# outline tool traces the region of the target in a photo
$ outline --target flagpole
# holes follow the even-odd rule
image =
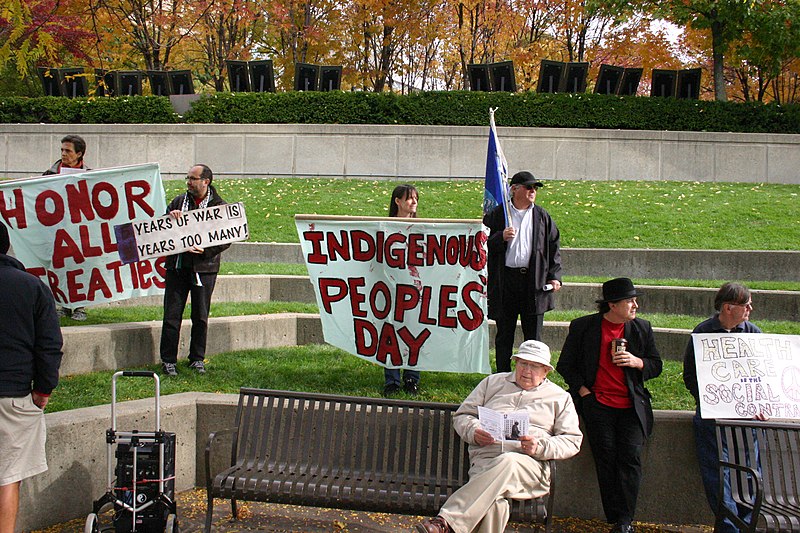
[[[496,133],[495,113],[498,108],[494,108],[489,108],[490,122],[490,131],[494,134],[496,142],[495,147],[497,153],[499,174],[500,178],[503,210],[506,223],[506,227],[511,227],[511,221],[508,205],[510,204],[507,163],[503,151]]]

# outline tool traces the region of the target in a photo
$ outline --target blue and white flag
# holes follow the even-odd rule
[[[508,219],[506,203],[508,203],[508,191],[507,187],[508,169],[507,162],[504,155],[497,135],[494,117],[495,108],[489,108],[490,120],[490,127],[488,147],[486,163],[485,184],[485,188],[483,206],[483,211],[484,215],[496,208],[499,204],[503,206],[506,220]]]

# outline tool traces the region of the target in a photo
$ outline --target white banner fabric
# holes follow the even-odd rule
[[[418,370],[490,374],[488,355],[488,324],[486,320],[486,252],[487,230],[480,221],[448,221],[417,219],[334,217],[296,215],[296,224],[305,261],[316,293],[325,341],[361,358],[385,367]]]
[[[706,419],[718,418],[749,419],[759,414],[772,418],[800,419],[800,335],[714,333],[710,334],[692,334],[696,362],[700,401],[701,416]]]
[[[169,255],[179,254],[196,246],[203,249],[249,239],[248,225],[243,203],[232,203],[201,209],[190,210],[182,213],[181,218],[176,219],[168,214],[151,220],[128,223],[115,227],[120,258],[124,264]]]
[[[136,220],[149,219],[164,213],[166,209],[165,196],[158,163],[145,164],[0,182],[0,213],[8,227],[14,254],[25,266],[27,271],[37,276],[49,286],[57,302],[67,308],[87,306],[146,295],[163,294],[164,282],[164,258],[152,259],[123,265],[119,258],[113,226]]]

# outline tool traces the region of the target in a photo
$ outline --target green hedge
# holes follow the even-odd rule
[[[41,97],[37,98],[11,97],[0,98],[0,123],[33,123],[102,124],[123,123],[128,124],[151,123],[178,123],[179,116],[174,112],[168,97],[136,96],[137,97],[99,98],[79,98],[73,99],[58,97]]]
[[[0,98],[0,122],[94,123],[169,123],[183,121],[193,123],[264,123],[488,125],[488,108],[497,107],[496,119],[499,126],[649,130],[779,133],[800,133],[800,105],[789,105],[704,101],[643,97],[620,97],[589,94],[488,93],[451,91],[447,92],[425,92],[403,95],[389,93],[343,92],[221,93],[201,97],[183,118],[174,114],[166,97],[136,97],[79,99],[53,98]]]

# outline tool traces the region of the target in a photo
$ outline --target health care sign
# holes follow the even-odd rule
[[[486,249],[487,233],[480,221],[469,221],[296,215],[296,224],[305,261],[316,293],[325,341],[362,358],[385,367],[488,374],[488,325],[486,319]]]
[[[800,419],[800,336],[792,335],[714,333],[710,334],[692,334],[694,346],[699,390],[701,414],[703,418],[751,418],[758,414],[763,414],[770,418]]]
[[[37,276],[49,286],[57,302],[67,307],[84,306],[141,296],[164,293],[164,258],[148,259],[124,265],[120,259],[114,235],[114,226],[135,220],[149,219],[163,214],[167,208],[158,163],[147,164],[0,182],[0,215],[8,226],[14,254],[26,267],[29,272]]]

